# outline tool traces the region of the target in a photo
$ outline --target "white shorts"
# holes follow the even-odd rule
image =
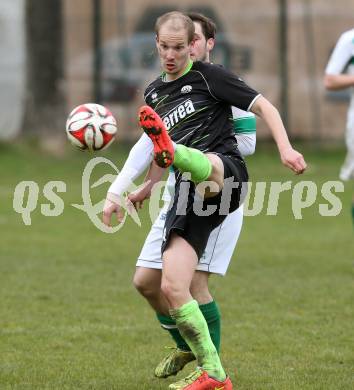
[[[241,207],[228,215],[221,225],[220,225],[211,232],[205,251],[198,264],[196,270],[218,274],[224,276],[226,273],[239,237],[242,225],[243,217],[243,204]],[[168,206],[167,202],[160,212],[158,217],[152,226],[137,261],[136,266],[157,269],[162,269],[161,249],[162,241],[162,237]]]

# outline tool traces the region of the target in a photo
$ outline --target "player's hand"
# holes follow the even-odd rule
[[[301,174],[306,170],[307,166],[307,165],[302,154],[290,147],[282,151],[281,150],[280,156],[281,154],[281,160],[283,164],[292,170],[297,174]]]
[[[143,206],[143,202],[147,199],[149,199],[151,195],[151,181],[149,180],[145,182],[134,191],[129,194],[128,197],[128,201],[129,201],[134,205],[135,209],[141,209]]]
[[[108,193],[105,202],[103,209],[103,215],[102,219],[104,224],[107,226],[111,226],[111,219],[113,214],[116,214],[118,222],[122,222],[124,218],[124,211],[120,205],[120,197],[112,193]]]

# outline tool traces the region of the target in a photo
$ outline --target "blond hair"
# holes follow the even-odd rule
[[[194,38],[195,29],[194,28],[194,24],[192,20],[186,15],[178,11],[173,11],[164,14],[159,17],[156,21],[155,26],[155,31],[157,38],[159,35],[159,31],[163,24],[164,24],[169,21],[176,22],[173,27],[177,30],[179,30],[178,22],[181,22],[184,28],[187,32],[188,38],[188,43],[192,42]]]

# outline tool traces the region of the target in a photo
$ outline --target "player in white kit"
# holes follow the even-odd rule
[[[352,29],[343,33],[337,42],[334,50],[327,65],[325,72],[324,83],[325,87],[330,90],[338,90],[347,88],[351,88],[351,96],[350,103],[347,115],[346,138],[347,155],[340,172],[340,179],[348,181],[346,180],[354,179],[354,29]],[[352,210],[352,218],[354,224],[354,197],[353,195]]]

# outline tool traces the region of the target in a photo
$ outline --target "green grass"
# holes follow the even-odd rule
[[[70,206],[71,203],[81,203],[81,173],[90,155],[69,150],[62,158],[51,157],[27,145],[0,145],[0,154],[0,389],[129,389],[136,390],[167,389],[171,380],[158,380],[153,377],[153,368],[164,355],[164,345],[171,345],[169,338],[158,326],[152,311],[134,289],[131,282],[137,256],[150,226],[150,222],[144,209],[141,229],[130,221],[115,235],[104,234],[95,228],[84,213]],[[266,216],[266,206],[257,217],[246,217],[242,234],[226,279],[212,278],[211,287],[221,307],[223,317],[222,360],[239,390],[279,390],[354,389],[353,275],[354,257],[353,229],[350,218],[350,205],[353,188],[351,183],[339,196],[343,204],[343,210],[338,217],[320,217],[317,206],[325,201],[319,196],[315,204],[304,211],[302,220],[295,220],[291,210],[291,192],[281,194],[278,216]],[[22,180],[38,181],[41,191],[45,183],[51,180],[66,181],[68,191],[60,195],[65,203],[63,215],[56,217],[44,217],[40,211],[40,204],[49,202],[41,195],[30,226],[25,226],[20,215],[14,212],[12,205],[14,187]],[[248,160],[252,181],[297,181],[301,179],[290,174],[280,164],[273,148],[259,145],[256,155]],[[315,181],[320,189],[326,180],[337,180],[338,170],[344,156],[344,150],[316,152],[307,147],[304,153],[311,167],[304,178]],[[127,153],[124,148],[113,148],[104,155],[120,165]],[[107,187],[92,190],[95,202],[102,199]],[[95,174],[112,173],[109,169],[102,168]],[[178,378],[191,371],[192,364]]]

